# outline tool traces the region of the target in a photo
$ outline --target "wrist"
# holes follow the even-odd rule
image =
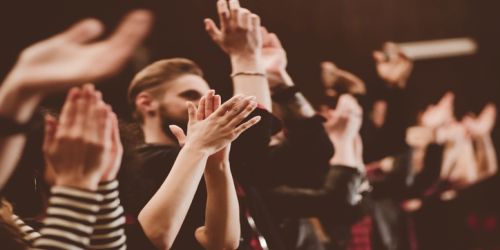
[[[182,148],[183,151],[188,152],[190,153],[188,154],[195,156],[199,156],[208,158],[212,153],[209,147],[207,147],[203,146],[198,143],[191,143],[190,141],[186,141],[185,145]]]
[[[231,55],[231,61],[233,72],[251,71],[265,73],[265,69],[264,69],[261,57],[257,54],[251,54],[247,55]]]
[[[222,160],[224,161],[212,162],[208,161],[207,163],[207,167],[205,169],[205,174],[212,175],[224,175],[230,172],[230,167],[229,160]]]
[[[98,187],[99,181],[100,178],[96,176],[83,177],[79,176],[78,177],[74,176],[58,176],[55,182],[56,186],[63,186],[82,189],[94,191],[96,191]]]

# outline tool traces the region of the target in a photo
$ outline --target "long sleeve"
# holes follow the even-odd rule
[[[62,249],[66,250],[73,249],[88,249],[90,242],[90,237],[94,230],[93,226],[97,219],[97,214],[99,210],[99,204],[103,200],[102,195],[95,192],[86,191],[67,187],[56,186],[51,189],[51,194],[47,211],[47,216],[43,221],[43,225],[39,232],[40,236],[32,240],[32,246],[37,249]],[[30,235],[35,236],[31,232]]]
[[[338,216],[339,220],[348,215],[344,212],[356,206],[360,203],[361,199],[360,189],[363,179],[361,175],[356,169],[344,166],[331,166],[325,181],[322,187],[316,189],[306,188],[296,188],[288,186],[281,186],[265,192],[265,197],[273,214],[285,217],[304,217],[319,216],[323,217]]]
[[[268,167],[266,168],[269,181],[268,185],[272,186],[283,185],[313,187],[320,185],[328,171],[329,161],[333,154],[333,146],[323,126],[324,119],[320,116],[315,116],[311,118],[303,119],[285,120],[286,139],[281,144],[271,147],[268,159],[266,163]]]
[[[117,180],[99,184],[98,192],[103,196],[103,200],[99,205],[99,210],[96,221],[94,225],[94,231],[90,238],[91,240],[89,249],[126,249],[126,238],[124,228],[125,223],[124,210],[120,203],[118,187],[118,182]]]

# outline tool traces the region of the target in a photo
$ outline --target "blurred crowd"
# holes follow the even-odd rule
[[[14,66],[0,85],[0,234],[1,249],[211,249],[293,250],[448,249],[499,249],[498,213],[474,210],[463,202],[463,197],[486,200],[495,198],[474,191],[479,186],[490,185],[493,195],[498,171],[496,148],[492,137],[497,112],[495,104],[485,103],[481,113],[456,117],[454,93],[448,92],[415,115],[408,109],[408,81],[417,68],[396,43],[388,42],[372,55],[378,83],[369,82],[328,60],[320,64],[323,98],[316,107],[308,101],[287,71],[287,54],[278,36],[266,28],[257,14],[241,6],[238,0],[217,0],[218,20],[206,19],[203,24],[208,35],[230,59],[233,96],[222,97],[213,90],[197,63],[185,58],[168,58],[153,62],[138,71],[128,85],[128,98],[134,123],[117,116],[96,85],[119,73],[137,52],[153,25],[155,19],[149,10],[134,10],[126,15],[115,30],[105,37],[103,24],[96,19],[85,19],[56,35],[34,44],[23,50]],[[43,100],[54,93],[66,93],[64,104],[58,109],[43,107]],[[384,95],[371,95],[369,85],[384,85]]]

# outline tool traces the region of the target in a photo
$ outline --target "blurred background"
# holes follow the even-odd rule
[[[375,67],[371,52],[380,48],[385,41],[405,42],[462,37],[471,37],[479,43],[479,51],[476,55],[417,62],[408,84],[410,110],[415,113],[441,97],[445,91],[450,90],[456,93],[456,112],[459,117],[467,112],[478,112],[488,102],[500,103],[500,1],[496,0],[269,0],[241,0],[243,6],[260,15],[265,26],[280,37],[288,54],[289,62],[289,71],[297,84],[315,105],[322,99],[323,89],[320,83],[320,61],[329,60],[365,80],[370,96],[382,95],[383,86],[377,85]],[[207,17],[216,18],[215,0],[147,0],[139,1],[97,0],[61,1],[46,0],[42,1],[1,1],[0,29],[2,33],[0,51],[0,74],[3,78],[14,63],[19,52],[32,43],[61,31],[73,23],[85,17],[95,17],[103,21],[110,30],[128,10],[139,7],[150,9],[155,13],[156,20],[153,32],[137,56],[123,72],[100,86],[107,101],[111,103],[118,114],[125,119],[129,118],[130,111],[126,99],[127,86],[135,72],[143,66],[158,59],[174,57],[187,57],[197,62],[204,70],[207,78],[214,89],[227,98],[232,93],[229,75],[230,65],[227,58],[212,42],[204,30],[203,19]],[[422,223],[430,223],[432,230],[421,236],[425,239],[423,249],[459,249],[452,241],[462,236],[460,243],[472,247],[479,241],[499,241],[500,230],[496,218],[500,212],[499,179],[495,178],[468,190],[469,194],[444,206],[430,215],[422,212]],[[61,104],[63,94],[48,98],[45,105],[55,107]],[[464,223],[478,226],[484,233],[472,233],[463,227]],[[499,139],[498,124],[493,136],[498,149]],[[478,216],[467,217],[472,212]],[[425,242],[434,243],[426,247]]]

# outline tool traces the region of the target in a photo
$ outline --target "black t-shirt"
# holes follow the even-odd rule
[[[180,151],[179,147],[165,145],[145,144],[136,148],[131,156],[126,156],[119,176],[121,185],[120,197],[126,213],[131,220],[127,232],[128,246],[141,246],[141,249],[149,249],[139,243],[147,240],[136,220],[138,214],[159,188],[167,177]],[[233,143],[230,157],[232,171],[236,180],[242,184],[255,183],[266,173],[266,164],[258,164],[265,159],[271,135],[276,129],[276,119],[269,112],[257,108],[247,119],[260,115],[262,119],[259,123],[244,133]],[[192,250],[203,249],[197,242],[195,238],[195,230],[204,224],[206,201],[206,188],[204,179],[202,179],[184,222],[174,243],[172,249]],[[240,244],[240,249],[247,249],[250,235],[246,234],[253,231],[249,228],[245,218],[241,218],[243,240]],[[243,205],[239,205],[243,212],[247,208]],[[252,199],[252,196],[248,196],[244,199]],[[257,224],[263,222],[258,220]],[[241,216],[245,216],[242,211]]]

